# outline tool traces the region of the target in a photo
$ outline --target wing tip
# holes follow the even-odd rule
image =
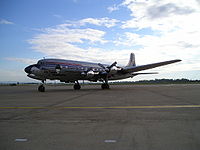
[[[180,59],[177,59],[173,61],[178,62],[183,61]]]

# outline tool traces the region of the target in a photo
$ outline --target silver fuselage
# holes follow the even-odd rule
[[[68,60],[58,59],[41,59],[43,60],[39,60],[37,64],[28,66],[25,70],[28,74],[28,77],[40,80],[44,80],[48,79],[53,80],[59,80],[62,82],[73,82],[79,80],[83,80],[96,81],[94,82],[101,80],[101,75],[100,77],[99,73],[104,73],[105,71],[103,68],[98,65],[98,63],[94,63],[79,61]],[[110,80],[115,80],[128,78],[132,76],[130,73],[123,74],[121,73],[117,73],[117,71],[122,67],[118,67],[118,70],[113,70],[109,73],[108,78]],[[57,71],[55,67],[59,65],[61,69]],[[105,65],[103,66],[109,66],[107,65],[103,64]]]

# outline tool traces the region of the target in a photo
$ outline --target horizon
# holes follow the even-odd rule
[[[130,81],[130,83],[134,82],[132,83],[137,82],[135,83],[140,82],[145,82],[158,81],[160,82],[164,80],[176,82],[177,81],[184,81],[186,80],[188,82],[200,82],[200,80],[192,80],[184,78],[178,79],[171,79],[164,78],[160,79],[151,79],[149,80],[143,79],[135,81],[131,80],[113,80],[108,82],[111,83],[127,83],[125,82],[129,83]],[[5,85],[10,84],[40,84],[40,81],[36,80],[32,81],[23,82],[15,81],[0,81],[0,84],[4,84],[2,85],[7,84]],[[45,84],[72,84],[74,83],[69,83],[61,82],[58,80],[47,80]],[[80,84],[86,84],[90,83],[88,84],[92,83],[97,84],[95,83],[99,84],[101,83],[100,81],[96,82],[84,81],[83,83],[83,80],[79,80],[81,81]]]

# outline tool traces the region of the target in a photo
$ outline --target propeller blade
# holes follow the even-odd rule
[[[111,69],[114,65],[115,67],[117,63],[116,61],[108,67],[107,68]]]
[[[105,69],[106,72],[110,72],[111,68],[114,66],[116,66],[117,62],[115,60],[115,62],[110,65],[111,66],[105,67],[103,64],[99,63],[97,64],[104,69]]]
[[[97,64],[104,69],[106,69],[104,65],[100,63]]]

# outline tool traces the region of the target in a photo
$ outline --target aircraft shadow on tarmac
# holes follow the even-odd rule
[[[94,92],[101,91],[108,91],[106,92],[113,91],[125,90],[129,89],[134,90],[135,88],[135,87],[131,85],[132,86],[128,85],[111,85],[110,89],[106,89],[102,90],[99,85],[90,85],[92,86],[85,85],[87,86],[83,86],[80,90],[75,90],[69,86],[47,86],[46,91],[45,89],[45,94],[46,92],[49,93],[66,92],[72,92],[76,93],[89,92],[96,91]],[[31,92],[38,93],[37,88],[38,87],[34,87],[30,90],[29,88],[29,92]]]

